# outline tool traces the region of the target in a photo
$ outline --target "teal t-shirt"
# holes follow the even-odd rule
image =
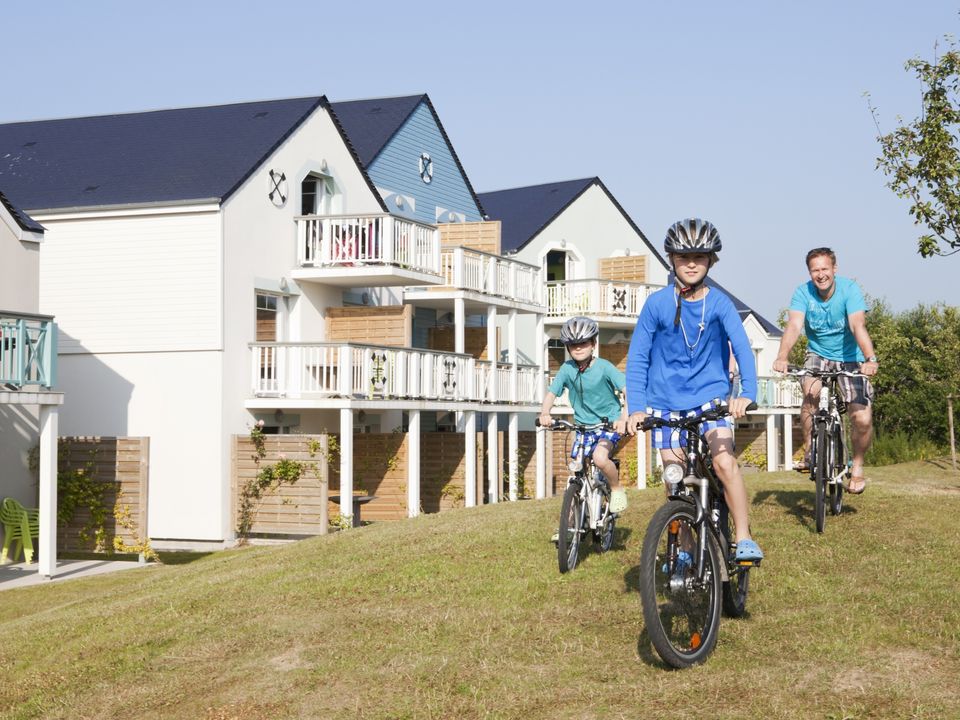
[[[808,341],[808,350],[828,360],[847,362],[863,362],[864,357],[849,326],[848,316],[853,313],[867,310],[863,295],[857,283],[850,279],[836,276],[834,293],[827,302],[821,299],[814,283],[810,281],[799,286],[795,292],[791,301],[790,310],[803,312],[805,316],[805,331]]]
[[[625,375],[608,361],[602,358],[598,358],[581,374],[575,361],[569,360],[562,365],[548,390],[556,396],[560,396],[565,388],[569,389],[571,404],[574,410],[575,423],[586,425],[600,423],[605,416],[611,423],[621,417],[622,412],[619,394],[625,387]]]

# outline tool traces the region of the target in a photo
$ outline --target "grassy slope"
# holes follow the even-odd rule
[[[812,483],[796,474],[750,475],[751,522],[768,558],[753,575],[747,619],[723,621],[718,648],[705,666],[682,672],[665,670],[649,646],[643,629],[636,586],[639,549],[646,522],[662,498],[659,489],[633,493],[612,553],[588,555],[573,573],[560,577],[549,536],[555,527],[560,498],[462,510],[304,541],[291,546],[250,548],[216,554],[193,562],[4,592],[0,598],[0,715],[6,718],[283,718],[340,716],[370,718],[622,718],[682,716],[765,718],[960,717],[956,680],[960,675],[959,533],[960,479],[939,465],[917,463],[873,470],[874,483],[818,536],[812,528]]]

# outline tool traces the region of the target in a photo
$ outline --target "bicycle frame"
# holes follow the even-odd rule
[[[609,495],[609,484],[601,471],[594,465],[592,452],[588,457],[585,452],[584,443],[581,442],[578,454],[570,463],[569,468],[572,473],[567,480],[567,487],[574,482],[578,482],[580,486],[579,493],[583,500],[587,515],[586,522],[581,525],[583,529],[596,530],[603,525],[609,510],[601,516],[600,509],[604,493]],[[575,425],[564,420],[555,420],[553,430],[573,430],[580,433],[594,431],[608,426],[604,424],[589,426]]]

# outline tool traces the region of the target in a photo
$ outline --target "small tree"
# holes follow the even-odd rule
[[[887,134],[881,131],[876,108],[870,106],[877,128],[882,153],[876,163],[889,179],[887,184],[897,196],[911,201],[910,212],[916,224],[925,226],[928,231],[918,238],[918,251],[924,257],[960,253],[960,150],[957,145],[960,128],[960,55],[954,42],[948,38],[949,52],[931,62],[916,57],[908,61],[904,68],[915,73],[923,87],[921,116]]]

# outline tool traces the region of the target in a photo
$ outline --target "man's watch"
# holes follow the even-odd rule
[[[874,363],[878,363],[878,358],[876,355],[872,355],[866,358],[867,363],[868,362]]]

